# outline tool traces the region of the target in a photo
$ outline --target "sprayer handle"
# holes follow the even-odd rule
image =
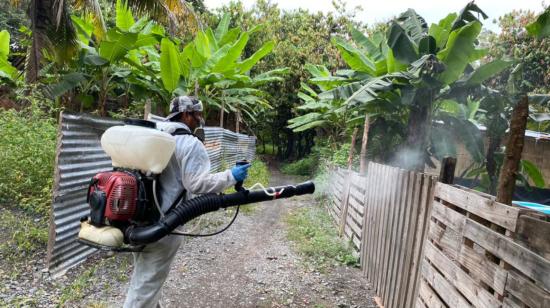
[[[243,181],[238,181],[235,185],[234,187],[235,191],[240,192],[246,190],[243,187]],[[235,165],[238,166],[249,164],[250,163],[246,160],[239,160],[241,161],[237,161]]]

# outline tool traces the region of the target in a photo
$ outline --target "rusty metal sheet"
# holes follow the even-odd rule
[[[55,278],[83,261],[98,250],[80,244],[76,241],[80,223],[80,218],[88,215],[88,206],[86,202],[86,192],[89,181],[97,172],[111,170],[111,160],[102,149],[100,143],[100,137],[107,128],[116,125],[121,125],[122,121],[85,115],[79,115],[62,113],[60,116],[56,157],[51,217],[49,235],[47,259],[49,271]],[[217,127],[205,127],[205,146],[211,161],[211,172],[217,172],[223,167],[230,167],[238,159],[247,159],[251,161],[254,157],[255,151],[255,138],[233,132]]]
[[[88,207],[86,203],[86,190],[90,179],[95,173],[111,169],[111,160],[100,147],[100,136],[108,127],[121,124],[120,121],[83,115],[74,115],[62,113],[60,116],[53,191],[53,208],[51,217],[47,256],[49,272],[55,275],[61,273],[83,261],[97,250],[78,244],[76,238],[79,228],[80,218],[88,213]]]

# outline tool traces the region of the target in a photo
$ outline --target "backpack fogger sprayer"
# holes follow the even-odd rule
[[[99,249],[115,251],[139,251],[144,245],[155,242],[174,231],[178,227],[203,214],[229,207],[313,193],[315,189],[313,182],[255,190],[247,190],[236,185],[237,192],[230,194],[206,194],[187,201],[182,200],[183,194],[176,200],[167,213],[159,215],[160,208],[157,193],[159,175],[167,165],[175,149],[175,136],[156,129],[156,123],[142,120],[132,120],[121,126],[114,126],[106,130],[101,139],[102,148],[111,157],[113,170],[99,173],[92,178],[88,190],[87,201],[90,207],[89,217],[84,217],[81,222],[81,227],[78,237],[79,242]]]

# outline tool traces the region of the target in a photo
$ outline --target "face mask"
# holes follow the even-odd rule
[[[204,119],[201,117],[199,117],[198,122],[199,122],[199,126],[196,128],[195,129],[193,133],[200,141],[204,143],[205,137],[204,127],[205,123]],[[195,118],[196,120],[198,119],[196,118]]]

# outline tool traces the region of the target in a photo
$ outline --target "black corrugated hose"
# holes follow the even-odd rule
[[[284,198],[288,198],[294,196],[313,193],[315,189],[314,183],[309,181],[293,186],[293,185],[269,188],[265,190],[243,191],[224,195],[208,194],[184,202],[179,206],[170,211],[166,215],[153,225],[140,227],[132,226],[126,229],[125,234],[125,240],[128,244],[137,245],[142,245],[156,242],[173,231],[173,230],[199,216],[222,208]],[[275,192],[274,196],[267,192]]]

